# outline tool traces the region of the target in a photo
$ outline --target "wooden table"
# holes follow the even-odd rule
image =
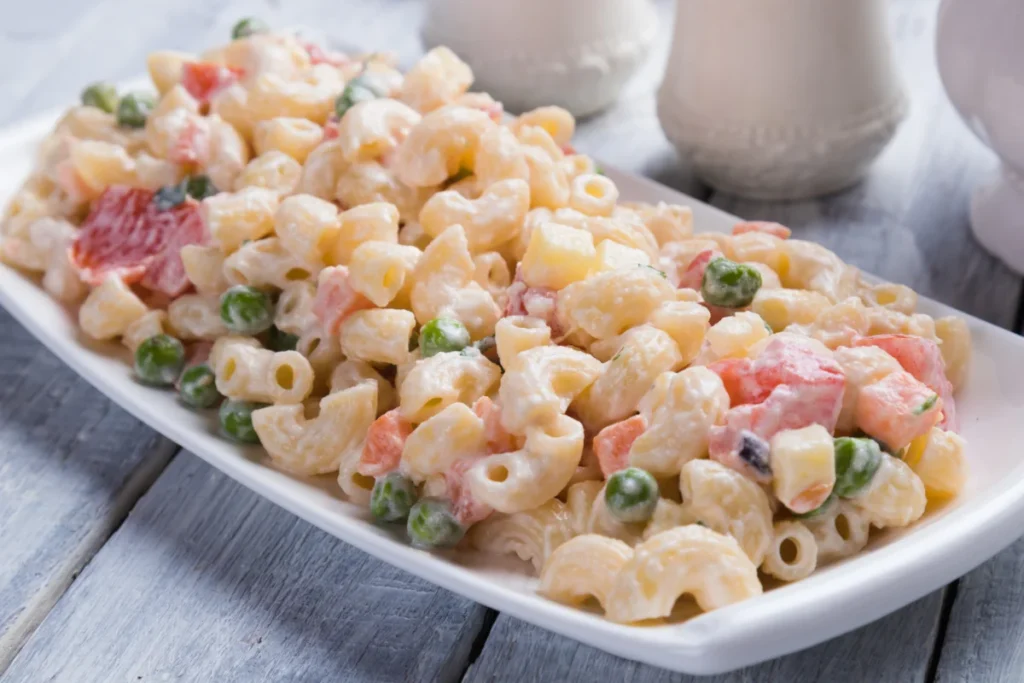
[[[67,369],[5,313],[0,313],[0,681],[455,681],[680,681],[692,679],[613,657],[482,607],[379,562],[266,502],[128,416]],[[1020,329],[1021,280],[980,249],[968,231],[968,194],[995,163],[958,120],[943,94],[932,59],[936,0],[891,0],[892,34],[914,107],[895,140],[861,185],[818,201],[784,204],[747,201],[712,192],[691,177],[661,134],[654,113],[653,93],[665,58],[667,36],[616,108],[581,124],[578,147],[616,166],[640,172],[738,215],[778,220],[791,226],[799,236],[821,241],[858,266],[1005,327]],[[72,101],[86,81],[137,76],[147,50],[158,47],[194,50],[224,39],[237,16],[261,15],[280,25],[315,24],[345,43],[365,48],[392,47],[410,62],[420,50],[416,33],[422,7],[416,0],[315,0],[211,2],[200,0],[38,0],[5,4],[0,22],[0,124]],[[781,681],[878,682],[1024,681],[1024,542],[1020,542],[960,580],[867,627],[804,652],[710,680],[727,682]],[[672,6],[661,1],[667,27]]]

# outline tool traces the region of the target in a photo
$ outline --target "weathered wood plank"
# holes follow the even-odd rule
[[[342,543],[266,501],[190,455],[183,454],[175,460],[67,592],[9,668],[3,681],[180,680],[272,681],[448,681],[460,678],[475,637],[485,620],[486,609],[412,577]]]
[[[499,616],[480,655],[467,672],[466,683],[483,683],[487,681],[557,681],[567,683],[597,681],[642,681],[648,683],[747,683],[775,681],[828,681],[832,683],[924,683],[927,664],[938,627],[940,595],[936,592],[910,605],[900,612],[863,628],[805,651],[728,674],[711,677],[693,677],[625,660],[524,623],[503,614]]]
[[[891,3],[892,28],[898,65],[903,73],[912,104],[910,113],[891,144],[862,183],[846,191],[818,200],[784,204],[750,201],[719,193],[712,195],[712,204],[743,217],[777,220],[791,226],[798,237],[823,243],[848,261],[883,278],[911,286],[926,295],[1004,327],[1012,327],[1021,291],[1021,279],[981,248],[973,238],[968,221],[968,202],[971,190],[995,167],[994,157],[966,129],[947,100],[935,67],[934,40],[937,0],[897,0]]]
[[[949,618],[935,680],[939,683],[965,682],[1008,683],[1020,681],[1024,667],[1024,540],[1018,542],[960,580]]]
[[[136,421],[99,394],[41,346],[4,311],[0,310],[0,540],[0,667],[2,671],[77,574],[110,535],[169,460],[177,447]]]

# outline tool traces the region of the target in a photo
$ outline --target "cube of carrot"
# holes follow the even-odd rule
[[[647,428],[646,420],[640,414],[605,427],[593,439],[593,451],[598,460],[603,475],[607,478],[612,474],[629,466],[629,452],[633,443]]]
[[[867,434],[897,451],[908,445],[913,439],[927,433],[942,417],[942,400],[934,391],[905,371],[892,372],[882,379],[861,389],[856,408],[856,423]]]

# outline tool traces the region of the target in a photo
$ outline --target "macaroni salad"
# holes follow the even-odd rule
[[[542,595],[573,604],[594,598],[611,621],[629,623],[667,617],[683,593],[707,611],[759,594],[764,577],[790,582],[865,548],[872,529],[911,525],[930,502],[956,496],[966,481],[965,443],[958,434],[954,390],[965,381],[971,341],[965,321],[917,314],[915,292],[898,284],[871,284],[826,248],[796,239],[779,223],[741,222],[729,234],[695,233],[689,207],[626,202],[593,160],[573,150],[574,117],[559,107],[543,107],[510,119],[488,94],[470,91],[472,70],[447,48],[433,49],[404,74],[387,54],[342,55],[248,19],[238,23],[229,43],[199,55],[155,51],[147,60],[154,92],[118,92],[108,84],[91,85],[41,146],[37,167],[7,208],[0,232],[2,261],[39,276],[47,293],[76,309],[82,332],[98,340],[119,340],[132,351],[138,381],[175,390],[195,410],[218,408],[225,437],[263,445],[272,466],[297,475],[337,475],[340,492],[383,524],[403,524],[412,543],[425,549],[463,544],[484,552],[516,555],[534,566]]]

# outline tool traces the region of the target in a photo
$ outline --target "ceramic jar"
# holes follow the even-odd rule
[[[952,102],[971,130],[1001,158],[1002,166],[997,178],[977,189],[972,199],[971,222],[975,235],[981,244],[1019,273],[1024,274],[1024,4],[1018,0],[944,0],[940,8],[937,32],[937,53],[940,75]]]
[[[907,108],[907,100],[894,69],[883,0],[678,0],[674,39],[666,74],[658,96],[658,115],[667,136],[703,179],[718,189],[755,198],[792,199],[809,197],[837,190],[856,182],[892,137]]]
[[[610,105],[645,58],[657,32],[656,13],[649,0],[445,0],[429,0],[422,32],[425,47],[447,45],[472,67],[475,77],[475,88],[489,92],[511,111],[524,111],[543,105],[558,104],[579,117],[593,113]]]

